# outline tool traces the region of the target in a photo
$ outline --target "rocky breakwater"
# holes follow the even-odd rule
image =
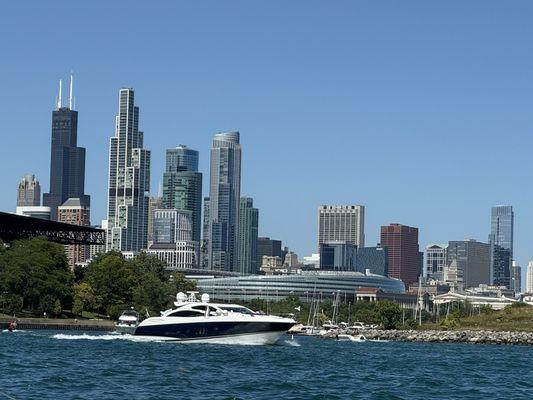
[[[533,332],[509,332],[497,331],[475,330],[457,330],[449,331],[427,330],[368,330],[364,332],[366,339],[416,342],[441,342],[464,343],[493,344],[508,344],[533,345]]]

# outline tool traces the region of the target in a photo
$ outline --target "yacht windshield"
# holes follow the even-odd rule
[[[202,311],[190,310],[180,310],[182,311],[177,311],[172,313],[167,316],[170,317],[199,317],[203,316],[204,313],[200,312]]]
[[[220,309],[231,312],[238,313],[247,314],[251,314],[249,315],[255,314],[253,311],[245,307],[233,306],[219,306]]]

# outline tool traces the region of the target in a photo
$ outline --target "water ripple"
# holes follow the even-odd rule
[[[533,356],[533,348],[522,346],[414,343],[356,343],[329,341],[306,337],[286,338],[277,346],[227,346],[136,341],[135,338],[106,334],[32,331],[21,334],[0,333],[0,390],[18,399],[112,399],[116,398],[139,399],[291,399],[434,399],[460,398],[464,400],[491,398],[530,398],[533,390],[533,372],[528,366]]]

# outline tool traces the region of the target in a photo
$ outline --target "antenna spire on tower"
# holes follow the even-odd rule
[[[57,107],[59,110],[62,106],[62,81],[60,78],[59,83],[59,94],[58,98]]]
[[[73,110],[73,74],[71,71],[70,77],[69,94],[69,109]]]

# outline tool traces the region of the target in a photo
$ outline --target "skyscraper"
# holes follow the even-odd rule
[[[159,244],[164,243],[174,243],[178,241],[192,241],[192,220],[190,211],[180,210],[172,210],[162,209],[160,210],[156,210],[154,216],[154,242]]]
[[[447,249],[447,265],[454,263],[461,272],[463,279],[463,286],[466,288],[476,287],[482,284],[488,285],[491,283],[490,264],[490,245],[471,239],[460,241],[449,241]]]
[[[489,236],[489,242],[491,246],[491,261],[492,283],[495,285],[505,286],[510,288],[511,272],[511,264],[513,256],[514,215],[512,206],[494,206],[491,210],[491,232]]]
[[[491,235],[494,239],[494,243],[506,249],[509,249],[512,256],[513,252],[514,219],[514,214],[512,206],[502,205],[504,206],[495,206],[491,208]]]
[[[200,242],[202,223],[201,217],[202,209],[202,174],[198,172],[198,151],[190,149],[183,145],[174,148],[166,150],[166,169],[163,176],[163,198],[162,202],[163,208],[190,211],[192,216],[193,232],[193,236],[192,240]]]
[[[108,228],[107,237],[107,250],[116,250],[126,252],[137,252],[147,247],[147,238],[150,180],[150,151],[143,148],[143,132],[138,131],[139,123],[139,108],[134,105],[134,91],[130,88],[121,88],[119,94],[119,112],[116,118],[115,131],[115,136],[110,139],[109,166]]]
[[[369,247],[357,248],[356,253],[356,266],[355,270],[359,272],[365,273],[369,269],[371,273],[386,276],[388,273],[388,249],[385,247],[377,246],[375,247]]]
[[[209,269],[214,270],[238,271],[240,265],[238,260],[239,246],[239,220],[238,216],[240,196],[241,156],[240,136],[239,132],[224,132],[215,134],[212,144],[210,174],[209,217],[208,231],[209,237],[207,245]]]
[[[443,269],[447,262],[447,245],[443,244],[431,244],[426,246],[425,257],[425,269],[424,274],[427,278],[437,280],[442,280],[443,276]]]
[[[57,107],[53,112],[52,117],[51,152],[50,175],[50,186],[49,193],[43,194],[43,205],[51,207],[51,220],[57,220],[57,207],[61,205],[69,198],[79,198],[83,205],[89,206],[90,201],[90,197],[84,194],[85,168],[85,148],[79,147],[77,145],[78,112],[73,109],[72,77],[71,75],[68,106],[63,106],[62,101],[62,86],[60,80]]]
[[[41,191],[39,182],[33,174],[25,174],[19,183],[17,193],[17,207],[32,207],[41,205]]]
[[[198,267],[198,257],[199,249],[198,242],[192,240],[193,231],[192,216],[192,212],[186,210],[166,209],[155,210],[154,217],[154,243],[151,244],[147,252],[157,257],[162,261],[167,264],[167,269],[173,270],[180,269],[189,269]]]
[[[147,240],[149,245],[154,242],[154,223],[155,211],[162,208],[162,196],[152,196],[149,200],[148,226],[147,233]]]
[[[515,293],[516,294],[521,293],[522,280],[521,279],[521,266],[519,266],[517,262],[513,260],[512,262],[511,269],[510,289],[512,289]]]
[[[208,246],[210,235],[209,231],[210,221],[210,201],[209,197],[204,197],[203,206],[203,211],[202,234],[202,238],[200,244],[200,268],[207,269],[209,268],[209,246]]]
[[[532,292],[533,294],[533,261],[529,261],[528,263],[526,277],[526,292],[531,294]]]
[[[279,257],[283,262],[282,253],[282,244],[281,240],[270,239],[269,237],[258,237],[257,246],[257,253],[258,265],[261,269],[262,261],[264,256],[273,257]]]
[[[319,251],[320,253],[320,269],[323,270],[351,271],[355,271],[356,265],[356,255],[357,247],[353,244],[346,241],[330,241],[321,243]]]
[[[407,286],[418,281],[419,261],[418,229],[400,224],[390,224],[390,226],[381,226],[381,246],[388,248],[389,263],[388,264],[388,276],[392,278],[397,278],[402,280]]]
[[[186,145],[181,144],[175,148],[167,149],[166,154],[166,171],[198,171],[199,157],[198,151],[191,149],[189,149]]]
[[[70,198],[58,207],[58,221],[61,222],[75,225],[86,226],[90,226],[90,210],[88,205],[83,203],[79,198]],[[84,262],[89,258],[89,245],[65,245],[65,250],[70,268],[73,269],[77,263]]]
[[[364,206],[358,205],[337,206],[327,205],[323,205],[318,208],[318,249],[322,243],[336,241],[344,241],[352,244],[360,248],[364,247]]]
[[[258,265],[257,251],[258,233],[259,211],[258,209],[253,207],[253,198],[244,197],[240,199],[239,223],[240,237],[239,243],[240,249],[239,261],[240,263],[239,273],[244,274],[255,274],[259,273],[260,264]]]

